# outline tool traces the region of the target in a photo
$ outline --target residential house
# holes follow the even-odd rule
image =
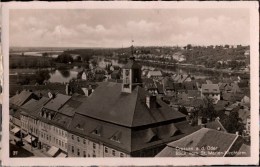
[[[214,104],[216,104],[219,99],[220,101],[220,92],[218,84],[202,84],[201,91],[201,97],[204,98],[208,98],[212,99]]]
[[[66,140],[66,136],[64,130],[61,128],[53,126],[53,119],[56,118],[55,116],[59,109],[61,109],[71,97],[71,96],[61,94],[57,94],[46,104],[44,105],[38,115],[39,135],[39,143],[40,147],[46,149],[46,150],[53,149],[51,150],[56,149],[55,145],[61,146],[59,148],[63,149],[62,145],[62,141],[64,144]],[[62,140],[59,140],[55,137],[57,133],[59,134],[63,134]],[[58,145],[57,143],[58,140]]]
[[[147,75],[148,78],[151,78],[158,79],[162,77],[162,72],[160,71],[149,71]]]
[[[20,108],[26,103],[30,100],[33,99],[37,100],[38,98],[35,94],[29,91],[23,90],[23,91],[18,94],[17,94],[10,98],[9,104],[9,108],[10,122],[11,126],[16,126],[21,127],[21,125],[20,112],[21,112]]]
[[[172,76],[173,81],[176,83],[183,83],[184,81],[188,82],[192,81],[192,80],[190,75],[182,74],[176,74]]]
[[[143,86],[147,92],[148,91],[150,94],[154,94],[154,95],[158,94],[158,92],[157,85],[156,85],[154,80],[150,78],[143,78],[143,80],[142,78]]]
[[[46,97],[42,97],[42,98],[38,100],[32,99],[25,104],[21,107],[21,129],[23,134],[28,135],[25,137],[25,141],[29,142],[27,143],[32,143],[36,146],[38,141],[39,135],[39,130],[38,118],[38,114],[41,109],[47,102],[51,100],[51,99]]]

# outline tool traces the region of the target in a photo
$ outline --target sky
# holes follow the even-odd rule
[[[10,10],[9,19],[9,38],[11,47],[129,47],[134,39],[134,45],[139,46],[183,46],[188,44],[199,45],[236,45],[240,44],[245,45],[250,45],[250,21],[248,9],[227,9],[66,9],[14,9]]]

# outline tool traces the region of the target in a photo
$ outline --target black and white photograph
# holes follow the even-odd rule
[[[233,2],[226,5],[222,3],[192,3],[149,2],[145,3],[131,2],[107,2],[108,6],[101,3],[73,3],[71,7],[66,3],[44,3],[45,5],[31,4],[12,3],[4,5],[3,39],[4,59],[4,99],[8,104],[4,103],[3,125],[5,137],[4,141],[3,162],[7,165],[23,164],[27,166],[26,160],[33,165],[70,164],[96,163],[99,157],[113,163],[129,164],[137,158],[136,163],[153,165],[160,164],[168,164],[172,165],[185,164],[184,159],[189,164],[258,164],[259,87],[258,82],[259,61],[258,44],[259,25],[253,22],[254,18],[258,21],[258,4],[254,2]],[[47,163],[46,158],[50,158],[50,163]]]

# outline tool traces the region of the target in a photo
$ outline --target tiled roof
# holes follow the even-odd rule
[[[212,129],[220,131],[227,132],[226,130],[219,120],[214,120],[216,121],[209,122],[205,124],[206,128]]]
[[[190,153],[192,154],[187,154],[183,156],[205,156],[210,157],[214,156],[221,157],[225,156],[225,152],[235,145],[237,145],[238,146],[234,147],[239,149],[241,147],[240,143],[242,142],[237,142],[239,137],[237,135],[223,132],[211,129],[205,128],[203,128],[189,135],[184,137],[179,140],[169,143],[166,148],[161,151],[157,156],[160,157],[172,157],[177,156],[176,154],[176,150],[179,149],[190,149],[185,151],[186,152]],[[216,148],[213,152],[218,153],[216,154],[209,154],[209,152],[213,150],[207,150],[208,146]],[[206,155],[202,153],[205,151]],[[197,147],[200,150],[196,150]],[[203,147],[206,150],[202,150]]]
[[[68,96],[63,94],[56,94],[58,95],[54,95],[56,96],[44,106],[44,108],[55,111],[59,111],[57,110],[60,109],[71,97],[72,96]]]
[[[81,105],[82,103],[87,97],[82,95],[75,95],[75,94],[58,110],[58,112],[71,117],[75,114],[75,109]]]
[[[73,118],[66,115],[60,114],[62,113],[57,113],[50,122],[53,124],[54,124],[62,128],[67,130],[71,122],[72,119]]]
[[[37,115],[39,110],[43,107],[43,105],[47,103],[50,99],[46,97],[42,97],[41,99],[37,100],[32,99],[22,106],[22,108],[21,108],[23,112],[22,111],[22,115],[23,113],[27,113],[28,115],[35,116],[35,114]]]
[[[138,86],[133,89],[132,93],[125,93],[121,92],[121,84],[117,83],[107,82],[103,82],[86,100],[83,104],[76,109],[77,113],[91,117],[97,119],[106,121],[124,126],[133,127],[151,124],[161,122],[177,119],[185,118],[185,115],[177,111],[172,109],[166,104],[157,97],[157,107],[150,109],[146,106],[146,97],[148,94],[144,89]]]
[[[226,108],[228,104],[229,106],[229,102],[222,100],[218,100],[218,102],[214,105],[214,109],[217,111],[220,111],[225,109],[225,106]]]
[[[100,120],[95,119],[76,113],[70,126],[70,131],[75,134],[85,137],[87,136],[93,140],[101,141],[107,146],[111,146],[111,147],[128,153],[136,151],[156,145],[165,144],[169,142],[174,141],[193,132],[199,128],[197,127],[191,127],[186,120],[184,121],[176,123],[172,123],[162,124],[156,127],[152,126],[141,128],[135,129],[123,126],[118,125]],[[94,129],[100,129],[98,134],[93,133]],[[116,140],[112,140],[113,136],[115,136]]]
[[[162,76],[162,75],[161,71],[149,71],[147,75],[151,77],[154,76]]]
[[[29,99],[33,94],[32,92],[26,91],[25,90],[21,92],[22,93],[17,94],[14,96],[10,98],[10,104],[12,104],[18,106],[22,106],[25,102],[29,100]]]
[[[219,87],[218,84],[202,84],[202,89],[201,87],[202,93],[220,93]]]

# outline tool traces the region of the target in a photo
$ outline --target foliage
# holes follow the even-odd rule
[[[38,84],[43,84],[45,80],[46,80],[50,79],[50,75],[48,70],[39,70],[41,71],[37,71],[35,75],[35,79]]]
[[[56,58],[56,62],[68,64],[68,63],[72,63],[73,62],[73,58],[70,54],[64,53],[63,53]]]
[[[186,115],[188,115],[188,111],[187,110],[184,106],[181,106],[178,108],[179,112],[180,112]]]
[[[228,115],[230,116],[223,117],[223,119],[221,119],[221,121],[226,130],[230,133],[236,133],[238,131],[241,135],[244,129],[244,126],[242,122],[241,118],[239,118],[239,116],[238,112],[232,112]]]
[[[202,105],[199,109],[199,116],[203,117],[201,118],[205,118],[211,120],[212,120],[217,117],[217,114],[215,110],[213,105],[213,101],[209,98],[205,100],[206,105],[203,109]]]

